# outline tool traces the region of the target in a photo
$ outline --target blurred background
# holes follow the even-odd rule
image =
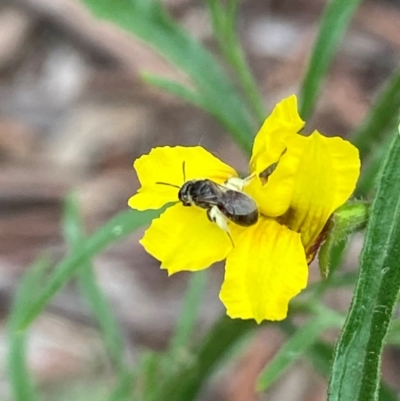
[[[0,400],[11,400],[5,360],[8,348],[5,327],[8,311],[20,278],[34,259],[47,250],[56,261],[66,253],[61,227],[63,198],[72,190],[76,193],[87,233],[91,233],[116,213],[126,208],[127,199],[139,187],[132,165],[133,160],[157,145],[202,145],[239,170],[247,171],[246,157],[233,141],[209,115],[177,98],[148,86],[141,80],[140,73],[146,71],[182,81],[187,79],[139,41],[111,24],[95,20],[78,0],[2,0],[0,7],[0,294],[2,319],[0,327]],[[364,117],[380,87],[394,70],[400,59],[400,1],[373,0],[363,2],[336,56],[308,131],[317,128],[325,134],[345,137]],[[28,359],[34,378],[46,400],[101,400],[109,377],[110,367],[98,328],[73,281],[55,298],[50,306],[33,325],[29,336]],[[165,347],[180,311],[187,280],[186,274],[169,277],[139,246],[142,230],[97,256],[94,263],[97,280],[110,302],[124,335],[127,358],[133,365],[144,347],[159,350]],[[238,27],[240,38],[264,98],[266,111],[286,95],[297,92],[325,3],[321,0],[249,0],[240,2]],[[257,375],[285,338],[276,328],[262,328],[218,374],[204,392],[201,400],[230,401],[265,400],[325,400],[326,384],[306,361],[296,365],[265,395],[255,395],[253,389]],[[177,21],[212,50],[216,48],[205,3],[193,0],[164,0],[165,5]],[[210,274],[196,333],[200,337],[223,312],[218,296],[223,270],[217,265]],[[400,351],[392,348],[387,351],[383,368],[387,381],[400,391]],[[351,293],[341,291],[333,295],[329,302],[346,311]],[[355,269],[361,240],[355,240],[345,263],[348,269]],[[311,280],[318,279],[318,270],[314,267]]]

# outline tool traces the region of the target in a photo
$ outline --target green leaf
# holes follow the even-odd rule
[[[368,113],[364,121],[354,133],[352,136],[352,141],[358,148],[360,152],[361,160],[365,160],[366,158],[373,150],[374,153],[380,143],[385,142],[385,138],[387,137],[387,131],[397,118],[400,107],[400,67],[386,83],[377,100]]]
[[[202,387],[222,361],[226,361],[240,342],[258,328],[273,323],[269,322],[259,325],[252,321],[232,320],[224,315],[214,326],[193,355],[189,364],[181,369],[169,379],[158,401],[192,401],[196,399]],[[307,353],[312,361],[316,366],[317,370],[327,375],[329,371],[329,363],[332,353],[332,347],[318,340],[316,343],[312,344]],[[380,401],[395,401],[397,398],[390,397],[391,393],[385,386],[381,386],[383,395]],[[287,320],[277,323],[281,328],[285,328],[290,318],[290,316]],[[291,335],[295,332],[295,328],[287,333]]]
[[[385,156],[387,152],[392,141],[392,136],[386,133],[382,141],[379,145],[374,147],[374,151],[369,155],[363,163],[363,168],[362,173],[357,183],[357,186],[355,192],[355,196],[360,197],[365,197],[371,194],[375,188],[375,182],[382,165]],[[393,126],[390,132],[394,131]]]
[[[175,81],[158,76],[145,72],[141,74],[142,79],[148,84],[158,88],[175,95],[190,103],[203,108],[207,110],[207,104],[204,104],[203,100],[201,95],[194,90],[187,87]]]
[[[318,339],[323,332],[332,327],[341,327],[343,320],[341,316],[325,308],[324,311],[317,316],[313,317],[305,324],[296,331],[284,344],[260,375],[257,382],[257,391],[265,391],[272,384],[294,363],[306,354],[308,350]]]
[[[135,366],[135,369],[127,369],[119,374],[119,376],[112,390],[110,395],[108,396],[107,401],[130,401],[135,398],[132,397],[133,389],[133,384],[137,376],[137,370]]]
[[[225,124],[221,117],[213,106],[198,92],[170,79],[166,79],[162,77],[147,73],[142,73],[141,75],[144,81],[148,84],[163,90],[176,96],[196,106],[205,110],[223,125]]]
[[[161,365],[163,381],[159,380],[159,386],[167,386],[178,370],[184,369],[187,365],[191,363],[193,357],[190,351],[192,336],[195,325],[198,319],[198,314],[202,296],[203,296],[208,276],[207,271],[202,271],[191,274],[182,307],[174,333],[170,341],[169,347],[165,354],[162,356]]]
[[[144,394],[141,399],[148,400],[158,400],[160,396],[161,389],[159,385],[160,383],[160,371],[161,355],[155,352],[151,351],[147,351],[141,355],[140,372],[143,385]]]
[[[33,382],[28,366],[27,361],[26,331],[19,329],[21,321],[24,317],[26,308],[29,306],[36,291],[38,291],[43,278],[44,272],[49,267],[49,262],[47,258],[42,258],[32,266],[28,268],[18,287],[11,310],[7,326],[9,347],[7,359],[8,368],[7,371],[10,381],[13,396],[15,401],[34,401],[38,399],[37,395],[34,389]]]
[[[332,357],[334,350],[332,346],[326,342],[321,340],[317,340],[307,351],[307,356],[311,362],[314,367],[315,371],[324,377],[328,377],[330,370],[330,361]],[[394,392],[384,383],[381,383],[379,394],[379,401],[398,401],[398,399]],[[287,320],[280,323],[280,328],[289,335],[293,335],[296,331],[296,327],[288,320]]]
[[[389,344],[400,346],[400,320],[395,320],[397,321],[393,321],[391,325],[390,330],[386,339],[386,342]]]
[[[361,258],[360,274],[347,320],[337,345],[335,352],[329,389],[329,401],[346,401],[350,399],[356,401],[368,401],[377,400],[379,387],[381,355],[385,339],[399,292],[400,288],[400,196],[400,181],[398,175],[400,168],[400,136],[396,133],[383,166],[375,199],[372,205],[370,217]]]
[[[327,278],[331,271],[331,263],[334,246],[347,238],[351,234],[365,227],[368,219],[368,212],[369,206],[366,202],[360,201],[351,201],[342,206],[337,210],[336,210],[329,223],[327,237],[320,249],[318,256],[319,264],[322,277]],[[334,264],[334,268],[338,267]]]
[[[344,35],[350,21],[361,0],[330,0],[326,7],[319,26],[319,31],[302,85],[300,92],[300,114],[305,121],[310,117],[320,92],[321,86],[334,55]]]
[[[171,340],[170,349],[173,353],[178,351],[183,348],[188,348],[190,344],[189,343],[197,319],[202,296],[203,296],[207,281],[207,271],[201,271],[192,274],[190,278],[188,287],[183,304],[183,307],[173,336]]]
[[[226,74],[221,68],[215,59],[198,41],[193,38],[170,18],[159,0],[82,0],[97,16],[113,22],[139,38],[152,47],[160,54],[191,78],[195,86],[195,90],[199,93],[202,99],[201,105],[207,104],[207,110],[212,109],[213,113],[229,132],[237,142],[246,152],[250,153],[254,131],[254,127],[245,103]]]
[[[320,296],[316,294],[323,294],[327,289],[331,289],[341,287],[346,287],[353,286],[358,276],[358,272],[348,272],[348,273],[337,275],[330,275],[327,280],[325,280],[309,284],[305,291],[306,295],[319,300]],[[330,284],[326,285],[327,281]]]
[[[159,215],[162,211],[152,211],[140,212],[132,210],[127,210],[120,213],[103,226],[90,237],[86,239],[70,254],[58,263],[53,274],[42,290],[37,299],[34,300],[26,311],[23,321],[21,321],[21,328],[23,328],[36,318],[51,299],[77,272],[80,267],[84,265],[94,256],[116,241],[120,241],[129,234],[146,224]]]
[[[165,388],[159,401],[188,401],[195,400],[202,386],[216,368],[222,359],[224,359],[240,340],[252,330],[258,327],[255,322],[251,321],[232,320],[224,315],[213,327],[193,356],[191,363],[179,371],[169,379],[169,383]]]
[[[82,293],[86,299],[93,314],[99,325],[108,351],[117,367],[122,370],[124,363],[124,344],[123,337],[117,322],[112,313],[111,307],[98,286],[93,268],[89,260],[82,265],[78,272],[78,283]],[[83,230],[77,202],[74,196],[70,195],[65,199],[64,216],[64,233],[66,240],[72,252],[79,247],[79,244],[84,241]]]
[[[251,108],[252,113],[257,120],[260,126],[261,126],[265,119],[265,109],[263,99],[251,72],[237,34],[236,25],[238,0],[229,0],[226,5],[218,0],[207,0],[208,7],[212,22],[215,37],[225,58],[234,71]]]

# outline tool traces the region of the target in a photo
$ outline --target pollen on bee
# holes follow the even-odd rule
[[[213,206],[207,211],[207,215],[210,220],[211,221],[218,225],[221,229],[227,232],[228,232],[228,228],[227,219],[224,215],[218,208],[217,206]]]
[[[243,191],[243,189],[246,183],[246,179],[244,179],[237,177],[231,177],[233,178],[229,178],[223,185],[225,188],[237,191]]]

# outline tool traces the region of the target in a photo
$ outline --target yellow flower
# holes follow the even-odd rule
[[[215,262],[226,259],[225,276],[220,295],[230,317],[235,318],[262,320],[280,320],[286,318],[289,301],[307,285],[308,264],[314,256],[320,242],[323,230],[332,213],[351,196],[359,175],[360,163],[357,148],[339,137],[327,138],[315,131],[307,137],[298,134],[305,124],[298,115],[296,97],[292,95],[279,103],[264,123],[254,141],[252,156],[250,162],[250,176],[243,181],[243,192],[255,201],[259,210],[258,222],[248,227],[240,226],[227,219],[227,232],[208,219],[206,209],[195,206],[186,207],[179,201],[178,192],[184,183],[190,180],[209,179],[220,185],[238,178],[237,172],[201,147],[164,147],[155,149],[135,161],[134,166],[141,184],[138,193],[129,199],[129,206],[137,210],[158,209],[168,203],[174,202],[159,218],[154,220],[140,242],[148,252],[161,261],[161,267],[167,270],[169,274],[184,270],[197,271],[208,267]]]

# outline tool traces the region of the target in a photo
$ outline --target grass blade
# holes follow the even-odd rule
[[[319,26],[319,31],[302,85],[300,92],[300,114],[305,121],[310,117],[320,92],[320,88],[327,72],[328,68],[351,19],[361,0],[330,0],[326,7]]]
[[[144,81],[148,84],[163,90],[179,97],[184,100],[197,106],[202,108],[207,109],[207,105],[203,104],[203,100],[201,96],[196,91],[189,88],[175,81],[158,76],[148,73],[142,73],[141,76]]]
[[[347,320],[335,351],[329,390],[329,401],[346,401],[350,399],[357,401],[369,401],[376,400],[379,388],[381,355],[385,339],[399,292],[400,288],[400,232],[398,228],[400,224],[400,181],[397,176],[400,169],[400,135],[396,133],[383,166],[375,199],[372,205],[370,217],[361,258],[361,269],[355,292]]]
[[[133,384],[137,376],[137,369],[132,369],[130,370],[126,370],[123,374],[119,375],[118,380],[111,393],[107,399],[107,401],[131,401],[132,399],[133,388]]]
[[[400,67],[386,83],[377,100],[367,115],[364,121],[354,133],[352,137],[352,142],[359,148],[361,160],[365,160],[371,152],[376,150],[377,144],[384,142],[388,133],[387,131],[396,119],[400,108]]]
[[[20,330],[19,327],[24,316],[25,310],[30,304],[35,293],[40,287],[45,269],[50,265],[46,257],[39,260],[31,267],[26,272],[20,283],[14,299],[9,318],[7,328],[8,333],[9,349],[7,358],[8,372],[12,391],[15,401],[34,401],[38,399],[37,395],[34,389],[33,382],[27,365],[26,346],[26,331]]]
[[[324,307],[324,311],[317,316],[312,318],[304,325],[300,328],[289,338],[263,371],[258,379],[257,386],[257,391],[264,391],[268,388],[294,363],[306,354],[307,350],[315,343],[323,332],[332,327],[341,327],[343,323],[342,317],[332,311],[327,311]]]
[[[197,319],[201,299],[204,293],[207,281],[207,271],[200,271],[191,275],[188,287],[183,304],[183,307],[181,312],[179,318],[174,335],[172,338],[170,346],[171,351],[174,352],[182,348],[187,348],[189,345],[189,341]]]
[[[122,370],[124,364],[123,360],[124,350],[124,344],[123,337],[117,322],[112,313],[110,306],[107,301],[97,283],[93,268],[89,260],[78,270],[78,283],[82,293],[86,299],[90,307],[93,314],[99,325],[108,351],[117,367]],[[72,253],[84,239],[78,207],[76,200],[72,195],[65,199],[64,216],[64,234]]]
[[[355,193],[355,197],[365,197],[371,194],[375,188],[375,184],[377,177],[382,165],[383,160],[388,151],[390,145],[392,141],[391,137],[386,131],[385,137],[379,145],[374,147],[374,151],[368,156],[365,158],[369,160],[367,160],[363,163],[364,167],[356,188]],[[391,131],[393,133],[393,127]]]
[[[95,15],[113,22],[139,38],[152,47],[160,54],[191,78],[197,91],[201,96],[203,104],[207,104],[209,109],[213,109],[213,115],[217,115],[219,120],[243,149],[249,153],[250,151],[255,128],[248,112],[246,104],[216,60],[203,46],[170,18],[161,2],[157,0],[120,0],[116,1],[110,0],[82,0],[92,11]]]
[[[260,126],[265,119],[266,114],[263,99],[251,72],[237,35],[236,28],[236,20],[238,0],[229,0],[227,5],[223,5],[219,0],[207,0],[208,7],[212,22],[215,37],[225,58],[232,68],[237,77],[239,82],[251,108],[252,113],[257,120]]]
[[[319,339],[316,343],[312,344],[310,348],[307,351],[307,356],[318,373],[327,378],[330,373],[330,361],[332,357],[334,350],[333,346],[326,342]],[[384,383],[381,383],[379,394],[379,401],[398,401],[398,399],[394,392]],[[280,326],[285,333],[289,335],[294,335],[296,328],[289,320],[281,322]]]
[[[127,210],[120,213],[99,229],[91,236],[86,239],[70,254],[58,263],[53,274],[49,280],[45,285],[38,298],[33,301],[27,310],[24,318],[20,323],[21,329],[30,323],[40,313],[50,300],[77,272],[79,268],[100,252],[113,243],[122,239],[139,228],[146,224],[159,215],[161,211],[152,211],[140,212],[132,210]]]
[[[391,324],[390,331],[388,334],[387,341],[388,344],[396,345],[399,346],[400,344],[400,320],[396,320]]]
[[[191,401],[195,400],[202,386],[205,382],[215,370],[221,361],[226,359],[240,342],[253,331],[261,326],[252,321],[232,320],[224,315],[213,327],[193,356],[191,363],[186,366],[171,377],[158,400],[159,401]],[[307,353],[312,361],[321,372],[327,376],[329,372],[329,363],[334,348],[318,340],[316,343],[312,344]],[[396,399],[387,388],[386,386],[382,386],[382,396],[379,401],[396,401]],[[295,328],[288,331],[285,329],[289,322],[288,318],[287,320],[277,324],[290,335],[294,334]]]
[[[191,363],[186,367],[180,370],[174,375],[170,379],[159,401],[191,401],[195,399],[204,383],[215,369],[219,362],[229,354],[229,353],[240,340],[252,330],[258,327],[255,322],[250,321],[232,320],[224,315],[214,326],[205,339],[193,357]]]

